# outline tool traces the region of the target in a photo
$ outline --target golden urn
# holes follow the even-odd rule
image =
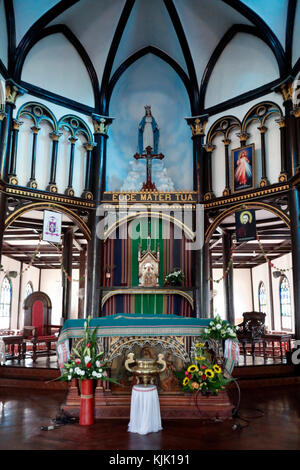
[[[137,380],[137,384],[142,382],[145,386],[149,383],[154,385],[155,376],[163,372],[166,368],[166,362],[164,358],[163,354],[158,354],[158,360],[147,358],[134,359],[134,353],[129,353],[125,362],[125,368],[135,376]],[[136,367],[129,367],[129,365],[136,363]],[[159,367],[160,364],[163,367]]]

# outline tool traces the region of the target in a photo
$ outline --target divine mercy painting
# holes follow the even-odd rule
[[[247,189],[250,189],[254,187],[254,156],[255,152],[253,144],[247,146],[232,150],[232,160],[233,182],[233,188],[234,192]]]

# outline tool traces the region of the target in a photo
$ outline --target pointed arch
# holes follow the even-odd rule
[[[106,114],[108,114],[110,101],[112,94],[114,88],[116,84],[125,71],[134,63],[143,57],[148,54],[152,54],[158,57],[172,67],[174,71],[178,74],[184,85],[189,97],[191,110],[192,112],[196,112],[197,106],[193,99],[194,97],[191,84],[189,78],[181,67],[176,61],[163,51],[159,49],[154,46],[146,46],[130,56],[120,65],[113,75],[111,79],[107,88],[106,105]]]

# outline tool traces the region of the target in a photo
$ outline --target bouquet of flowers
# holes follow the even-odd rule
[[[69,381],[74,378],[81,379],[98,379],[110,381],[115,383],[115,381],[108,377],[107,370],[108,366],[104,359],[104,351],[97,351],[97,336],[96,338],[97,328],[96,328],[91,332],[89,328],[90,321],[90,317],[88,317],[88,321],[85,321],[84,326],[84,336],[77,346],[73,346],[68,362],[64,364],[63,369],[64,371],[61,376],[60,379],[64,381]]]
[[[166,275],[165,280],[165,284],[168,285],[180,285],[184,279],[185,277],[184,273],[181,269],[177,268],[170,271],[170,273]]]
[[[192,363],[189,365],[184,373],[184,377],[182,381],[183,390],[190,392],[198,391],[205,395],[213,394],[218,395],[219,391],[225,389],[225,386],[233,379],[225,377],[221,366],[213,362],[213,360],[206,347],[205,348],[205,343],[196,343],[193,348],[192,359]]]
[[[218,314],[209,324],[209,328],[204,328],[201,338],[204,340],[208,339],[219,340],[225,340],[229,338],[231,339],[236,338],[236,326],[231,324],[227,321],[221,319]]]

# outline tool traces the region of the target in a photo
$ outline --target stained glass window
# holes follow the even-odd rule
[[[259,310],[261,312],[267,314],[267,300],[265,284],[262,280],[259,285],[258,292]]]
[[[29,281],[26,286],[25,289],[25,299],[31,294],[33,293],[33,286],[31,282]]]
[[[9,328],[10,324],[11,309],[12,295],[12,287],[11,282],[7,276],[5,276],[3,280],[1,285],[0,298],[0,328]]]
[[[292,328],[292,317],[291,300],[290,287],[289,282],[286,276],[284,274],[281,278],[280,283],[280,301],[281,321],[281,325],[282,329],[287,330],[291,330]]]

